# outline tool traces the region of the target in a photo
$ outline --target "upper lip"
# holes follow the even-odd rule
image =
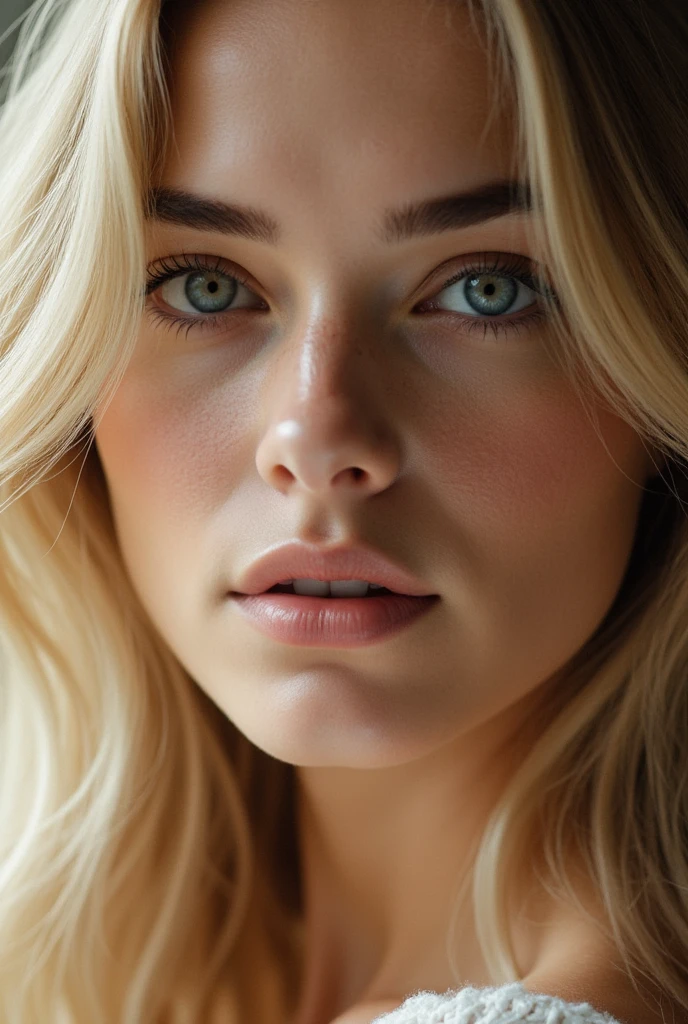
[[[360,580],[379,584],[397,593],[413,596],[429,596],[432,592],[404,568],[396,564],[379,552],[365,546],[343,546],[327,551],[292,542],[272,549],[251,564],[238,583],[236,593],[251,595],[263,593],[282,581],[307,578],[325,581],[340,580]]]

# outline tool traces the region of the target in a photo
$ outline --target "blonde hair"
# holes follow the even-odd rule
[[[144,230],[149,192],[170,137],[171,123],[160,0],[38,0],[23,20],[0,111],[0,683],[0,1018],[4,1024],[178,1024],[285,1020],[297,999],[303,950],[302,906],[295,826],[294,770],[249,743],[172,656],[145,612],[122,564],[93,433],[93,409],[113,396],[134,348],[143,306]],[[601,397],[665,458],[665,472],[643,495],[636,540],[621,589],[600,627],[569,664],[533,721],[533,737],[484,831],[470,878],[480,944],[496,985],[519,979],[509,927],[508,894],[523,857],[539,856],[544,887],[578,903],[578,891],[565,866],[565,853],[574,848],[605,908],[608,933],[620,949],[629,974],[638,970],[688,1010],[688,535],[683,505],[688,444],[688,222],[688,21],[673,0],[632,0],[611,6],[580,0],[472,0],[495,60],[493,110],[513,92],[519,103],[517,177],[528,182],[544,214],[533,241],[546,254],[560,306],[550,303],[552,353],[586,400]]]

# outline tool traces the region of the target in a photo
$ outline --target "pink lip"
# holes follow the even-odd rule
[[[350,598],[322,598],[279,593],[248,595],[232,592],[230,596],[242,614],[246,616],[261,633],[280,642],[293,646],[350,648],[370,645],[396,633],[426,613],[439,599],[438,595],[416,597],[395,594],[378,597]]]
[[[254,596],[269,591],[273,585],[283,580],[299,579],[334,580],[358,580],[379,584],[398,594],[410,596],[431,596],[432,589],[414,577],[404,566],[391,560],[379,550],[362,544],[347,543],[326,550],[299,542],[292,541],[270,549],[244,572],[232,588],[233,592]]]

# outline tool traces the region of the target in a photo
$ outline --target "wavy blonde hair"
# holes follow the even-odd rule
[[[138,599],[121,560],[93,433],[93,409],[113,396],[134,348],[143,307],[147,198],[171,135],[165,31],[159,0],[37,0],[24,20],[4,82],[0,115],[0,1017],[4,1024],[233,1024],[285,1020],[297,1002],[303,957],[302,899],[296,838],[294,769],[252,745],[204,694],[164,644]],[[508,896],[522,858],[538,856],[544,887],[578,903],[578,890],[567,873],[565,852],[574,849],[605,909],[605,928],[621,951],[628,974],[648,977],[688,1011],[688,530],[683,502],[688,444],[688,17],[673,0],[626,0],[613,6],[582,0],[468,0],[486,36],[495,109],[515,96],[519,108],[516,175],[529,183],[544,216],[532,239],[547,258],[560,305],[550,305],[552,351],[585,400],[606,400],[664,459],[664,472],[643,495],[634,547],[615,603],[533,719],[533,737],[480,839],[470,879],[479,939],[495,985],[519,979],[509,927]]]

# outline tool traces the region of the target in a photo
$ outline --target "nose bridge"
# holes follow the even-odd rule
[[[317,413],[320,401],[333,402],[350,401],[354,396],[349,392],[361,388],[365,362],[372,357],[363,341],[362,332],[366,329],[360,317],[342,303],[335,308],[321,297],[313,309],[289,331],[289,336],[283,340],[282,352],[275,366],[277,380],[273,381],[276,401],[300,407],[305,411],[314,405]]]
[[[309,252],[300,251],[302,271],[301,284],[294,289],[291,322],[287,319],[277,345],[278,355],[270,370],[266,398],[270,407],[276,412],[281,408],[283,416],[294,414],[319,418],[326,403],[329,413],[371,398],[375,387],[373,368],[379,357],[383,325],[378,319],[378,304],[369,293],[365,261],[343,225],[330,224],[323,214],[321,229],[325,236],[338,238],[336,252],[329,251],[320,234],[310,239]]]
[[[280,345],[281,350],[272,368],[264,397],[270,426],[282,440],[290,439],[293,445],[320,446],[324,452],[337,450],[351,441],[362,425],[361,420],[374,405],[370,353],[360,337],[362,326],[351,313],[322,312],[322,305],[299,324],[295,323]]]
[[[374,330],[345,298],[328,304],[321,294],[306,315],[295,320],[277,344],[277,354],[264,379],[263,403],[263,426],[257,454],[258,469],[265,480],[283,487],[286,479],[293,477],[297,485],[311,492],[328,491],[332,486],[353,483],[367,491],[387,486],[399,470],[397,444],[390,432],[390,424],[382,424],[384,413],[375,398],[376,382],[381,378],[375,371],[375,337],[368,333]]]

